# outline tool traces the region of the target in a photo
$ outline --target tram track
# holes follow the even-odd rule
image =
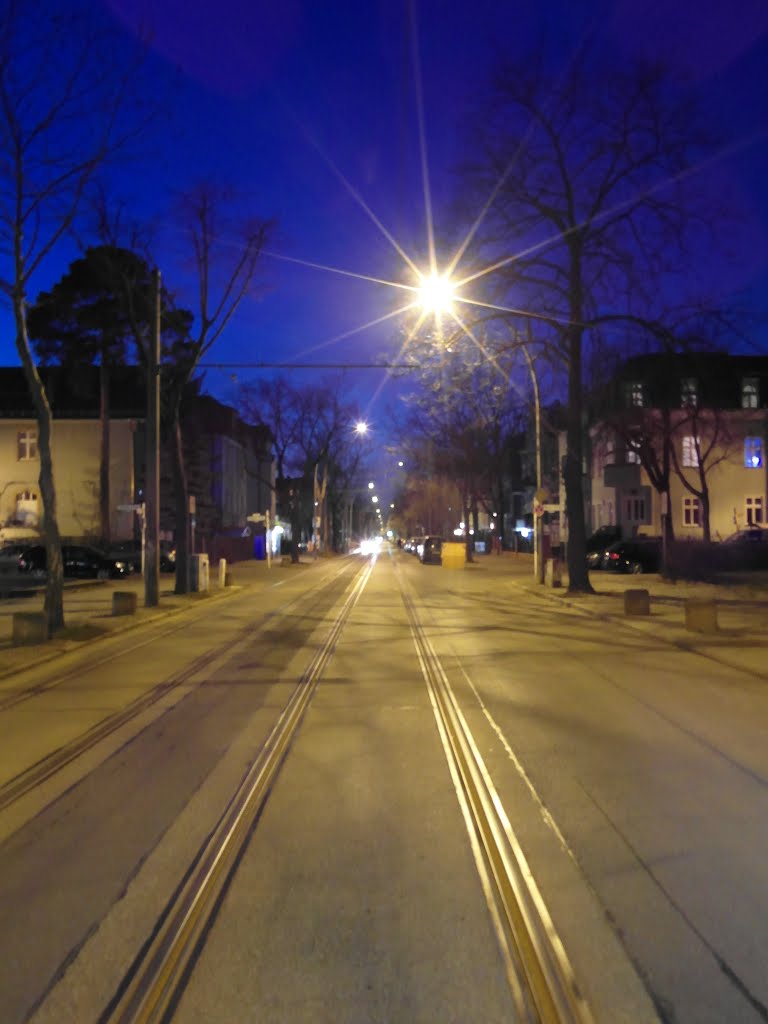
[[[327,664],[331,658],[348,619],[369,580],[374,564],[371,560],[356,576],[322,643],[298,681],[264,745],[207,840],[199,851],[111,1002],[99,1019],[99,1024],[147,1024],[168,1020],[183,992],[185,985],[251,834],[258,820]]]
[[[276,608],[265,614],[257,627],[249,624],[220,644],[196,658],[177,673],[160,682],[118,711],[111,714],[75,738],[52,751],[46,756],[0,786],[0,813],[8,808],[154,706],[162,702],[225,654],[230,655],[241,645],[265,634],[275,622],[292,614],[299,608],[318,599],[324,592],[333,590],[340,578],[349,572],[349,565],[345,565],[313,587],[283,602]],[[84,669],[80,666],[14,695],[12,699],[0,704],[0,713],[16,707],[22,702],[44,694],[78,676]],[[188,617],[185,621],[99,660],[89,662],[86,670],[90,672],[175,634],[190,626]],[[192,624],[205,615],[192,618]]]
[[[593,1017],[579,987],[568,959],[441,664],[418,617],[413,594],[400,577],[401,597],[468,831],[490,913],[505,961],[508,981],[520,1020],[545,1024],[591,1024]],[[364,589],[373,567],[372,562],[354,583],[325,638],[298,683],[266,743],[183,880],[98,1024],[152,1024],[171,1020],[219,908],[322,675],[348,619]]]
[[[438,656],[429,640],[417,613],[412,589],[397,572],[401,593],[422,672],[428,688],[443,745],[464,817],[491,916],[505,962],[508,981],[521,1020],[546,1024],[590,1024],[594,1018],[580,990],[572,968],[513,830]]]

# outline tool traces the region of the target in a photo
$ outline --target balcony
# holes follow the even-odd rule
[[[632,464],[608,465],[604,467],[604,486],[624,489],[633,488],[638,488],[641,484],[641,466],[637,463]]]

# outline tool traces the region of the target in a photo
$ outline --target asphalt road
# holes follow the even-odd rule
[[[735,594],[719,635],[691,637],[680,624],[681,592],[662,594],[649,620],[625,621],[613,582],[597,597],[569,599],[563,592],[542,594],[504,558],[451,572],[397,552],[383,556],[348,622],[208,937],[175,1018],[184,1021],[509,1021],[513,1016],[501,958],[404,610],[401,588],[415,588],[417,612],[462,708],[569,957],[598,1021],[746,1022],[767,1020],[768,870],[765,865],[768,774],[765,605],[752,594]],[[0,714],[3,779],[173,673],[191,672],[159,705],[0,815],[0,899],[5,910],[0,938],[0,997],[4,1020],[65,1021],[95,1021],[284,702],[285,695],[310,658],[345,581],[332,577],[344,565],[321,562],[253,583],[221,603],[216,615],[192,617],[181,632],[157,638],[116,667],[96,664],[105,644],[133,644],[158,622],[66,655],[79,670],[71,683]],[[288,615],[263,618],[325,577],[327,585]]]

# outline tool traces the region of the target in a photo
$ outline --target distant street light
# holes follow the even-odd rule
[[[365,436],[368,432],[369,427],[366,422],[361,420],[356,423],[354,428],[355,432],[358,436]]]
[[[379,500],[377,496],[375,495],[373,496],[372,497],[372,501],[374,504],[378,503]]]
[[[369,490],[373,490],[375,485],[374,482],[369,482],[368,484],[368,488]]]

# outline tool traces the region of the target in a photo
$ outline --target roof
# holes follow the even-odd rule
[[[99,366],[89,366],[73,369],[56,366],[38,368],[55,419],[99,419]],[[145,386],[143,372],[138,366],[128,366],[110,370],[110,414],[112,418],[143,418],[146,406]],[[36,412],[24,369],[20,367],[0,367],[0,419],[35,419]]]

